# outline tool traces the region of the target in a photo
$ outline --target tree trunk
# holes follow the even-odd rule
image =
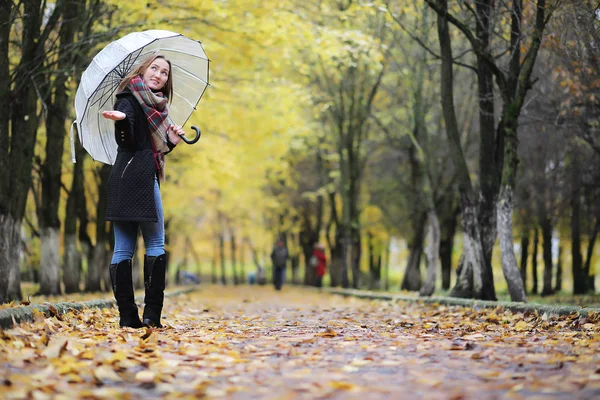
[[[63,268],[63,278],[62,278],[66,294],[77,293],[81,291],[79,284],[80,284],[80,277],[82,265],[82,258],[77,246],[77,236],[74,232],[69,234],[65,234],[64,241],[65,251],[64,249]]]
[[[82,261],[84,260],[87,265],[87,270],[89,271],[93,247],[92,240],[88,233],[88,226],[89,220],[88,215],[86,194],[84,188],[84,180],[83,176],[84,162],[87,152],[80,146],[76,151],[76,155],[77,159],[82,161],[75,164],[74,174],[80,174],[80,179],[74,180],[74,184],[76,187],[71,190],[76,190],[77,194],[75,199],[77,211],[77,218],[79,219],[78,238],[81,247]],[[87,283],[87,273],[84,281]]]
[[[341,284],[343,251],[342,246],[342,232],[340,225],[337,208],[336,197],[335,192],[330,192],[328,196],[330,211],[330,216],[326,225],[325,234],[326,240],[331,253],[328,268],[329,266],[330,283],[331,287],[336,287]],[[331,237],[331,229],[335,228],[333,239]],[[307,265],[309,259],[305,259]],[[330,182],[331,185],[334,182]]]
[[[359,199],[361,184],[362,156],[364,151],[361,151],[367,131],[367,120],[371,113],[371,108],[385,69],[383,65],[375,78],[372,73],[372,59],[369,66],[363,62],[351,67],[345,68],[341,71],[344,75],[338,86],[330,93],[335,104],[328,109],[338,135],[336,145],[339,158],[339,191],[341,195],[342,213],[341,223],[342,239],[341,285],[346,289],[349,285],[349,272],[352,272],[352,287],[359,288],[361,276],[360,267],[361,243]],[[351,101],[334,101],[347,96]]]
[[[352,238],[351,257],[350,262],[352,273],[352,287],[357,290],[362,284],[362,278],[360,268],[360,264],[362,249],[360,233],[358,222],[352,224],[353,228],[351,230],[352,234]]]
[[[527,267],[528,261],[529,239],[529,226],[526,222],[521,233],[521,252],[520,267],[520,271],[523,283],[524,288],[528,287],[527,286]]]
[[[59,254],[59,245],[60,229],[53,227],[44,227],[40,229],[41,252],[40,267],[40,287],[39,294],[46,295],[59,295],[61,292],[60,283],[61,279],[60,275]]]
[[[452,261],[452,257],[454,244],[454,237],[456,233],[457,219],[458,210],[452,210],[452,213],[444,218],[440,228],[441,232],[440,247],[440,256],[442,280],[442,290],[449,290],[451,285]]]
[[[84,197],[83,188],[83,153],[86,151],[77,143],[77,148],[75,152],[76,157],[76,161],[73,165],[73,176],[71,188],[67,200],[64,224],[64,245],[65,249],[64,253],[62,278],[65,289],[65,293],[73,293],[81,291],[80,286],[82,266],[82,256],[77,246],[77,219],[81,212],[78,208],[81,203],[80,197]],[[82,204],[85,208],[85,199]]]
[[[588,282],[587,286],[588,292],[593,293],[595,292],[595,274],[591,270],[591,263],[594,251],[594,248],[600,227],[600,218],[597,217],[594,227],[589,239],[584,267],[584,276],[588,277]]]
[[[330,281],[331,287],[341,286],[342,284],[343,263],[344,251],[342,244],[341,239],[335,241],[334,247],[331,247],[331,256],[329,274],[330,272]]]
[[[310,202],[304,202],[302,209],[300,222],[301,226],[301,230],[299,234],[300,247],[303,255],[305,264],[304,277],[304,285],[310,286],[314,286],[316,282],[316,269],[309,266],[309,261],[312,255],[315,243],[318,243],[321,224],[319,221],[321,219],[323,204],[322,198],[320,198],[317,204],[316,216],[317,220],[316,224],[313,223],[314,218],[311,211],[311,206]],[[335,208],[332,212],[332,218],[335,218]]]
[[[20,236],[21,222],[13,219],[11,215],[4,214],[0,214],[0,275],[6,278],[0,280],[0,304],[15,300],[19,300],[22,298],[20,288],[20,283],[19,264],[14,262],[19,260],[19,252],[21,248],[21,240]]]
[[[453,58],[447,18],[447,0],[440,0],[438,4],[440,9],[437,19],[437,23],[441,57],[441,101],[448,139],[450,155],[457,171],[457,180],[461,202],[463,237],[463,267],[458,277],[457,282],[451,293],[452,296],[465,297],[474,297],[480,299],[492,300],[496,299],[492,276],[486,267],[484,251],[475,203],[475,195],[471,182],[470,175],[462,149],[454,105],[453,86]]]
[[[218,246],[213,246],[213,256],[211,262],[211,278],[212,284],[217,284],[218,280],[218,271],[217,273],[218,267],[217,268],[218,260],[218,254],[219,250]],[[257,267],[258,269],[258,264]]]
[[[9,44],[11,39],[10,34],[14,21],[15,15],[12,8],[16,6],[16,3],[11,1],[2,1],[0,4],[0,13],[3,17],[3,21],[0,25],[0,207],[0,215],[6,212],[5,206],[9,197],[8,187],[9,183],[9,177],[8,170],[10,135],[9,131],[10,127],[11,81],[10,61]],[[7,282],[0,283],[0,297],[3,292],[2,288]]]
[[[349,288],[349,273],[348,269],[351,264],[350,256],[352,248],[352,239],[349,237],[344,237],[341,245],[342,251],[342,255],[340,263],[341,263],[340,268],[340,284],[342,288]]]
[[[485,267],[485,258],[480,231],[478,223],[477,210],[471,199],[461,196],[461,203],[462,215],[461,219],[463,228],[463,253],[462,268],[459,268],[456,285],[452,290],[450,295],[454,297],[471,297],[484,300],[496,300],[496,296],[493,281],[488,271]],[[461,276],[466,274],[471,276]],[[468,287],[463,285],[473,285]]]
[[[245,254],[246,249],[244,243],[244,239],[240,244],[240,264],[241,278],[241,282],[239,283],[243,283],[248,281],[245,267],[246,261],[246,252]]]
[[[521,62],[522,18],[522,1],[513,1],[511,13],[511,45],[508,77],[500,86],[504,101],[502,117],[498,126],[497,135],[499,144],[497,148],[497,157],[500,162],[502,175],[498,210],[505,212],[499,225],[507,228],[501,239],[502,259],[503,269],[513,301],[525,301],[525,293],[518,269],[513,247],[512,221],[513,193],[516,183],[516,179],[519,162],[517,133],[519,117],[527,94],[532,85],[531,77],[547,20],[545,16],[545,0],[538,0],[536,6],[535,29],[532,37],[530,46]]]
[[[231,256],[232,271],[233,275],[234,285],[238,285],[238,284],[243,282],[243,280],[240,281],[238,277],[237,270],[236,249],[236,239],[235,234],[232,230],[231,235],[231,239],[230,248],[231,252],[230,256]]]
[[[2,276],[8,276],[6,291],[0,294],[4,301],[21,300],[20,279],[20,252],[22,247],[20,237],[21,226],[25,210],[27,197],[32,179],[31,175],[33,154],[37,131],[36,120],[36,100],[35,93],[29,82],[24,88],[14,94],[14,100],[12,104],[12,126],[11,144],[8,168],[0,173],[8,175],[7,179],[9,183],[6,200],[8,204],[0,204],[0,222],[3,226],[3,238],[7,244],[0,247],[2,268],[7,273]]]
[[[562,289],[562,276],[563,266],[562,261],[563,251],[563,247],[561,244],[558,249],[558,256],[556,272],[555,292],[560,292]]]
[[[34,74],[38,71],[41,54],[44,50],[45,41],[40,38],[41,13],[46,10],[40,0],[32,0],[19,3],[5,1],[1,2],[0,9],[4,18],[0,28],[0,73],[3,78],[0,82],[0,95],[3,108],[0,112],[0,180],[0,223],[2,231],[0,250],[0,270],[3,274],[5,283],[0,284],[0,299],[7,301],[21,299],[20,280],[20,256],[21,246],[19,234],[24,216],[28,194],[32,180],[32,166],[38,126],[37,109],[38,104],[33,79]],[[10,68],[8,46],[13,19],[17,17],[18,11],[22,30],[19,43],[21,52],[17,67],[11,73]],[[46,19],[48,29],[52,29],[56,21],[54,17],[60,14],[60,8],[57,4],[51,18]],[[9,127],[12,132],[9,136]]]
[[[427,245],[425,251],[427,263],[426,270],[426,278],[424,283],[420,290],[420,296],[431,296],[434,292],[435,289],[436,275],[438,268],[440,240],[440,228],[438,219],[435,210],[431,210],[428,215],[429,224],[428,222],[429,229],[427,236]]]
[[[12,257],[9,252],[17,242],[12,238],[15,230],[15,222],[9,211],[9,162],[9,145],[10,137],[9,133],[10,111],[10,86],[11,88],[9,53],[10,34],[12,23],[14,1],[1,1],[0,6],[0,14],[7,18],[0,25],[0,276],[8,276],[12,266]],[[0,304],[14,299],[8,297],[8,279],[0,279]],[[20,231],[17,226],[17,233]]]
[[[539,285],[538,284],[538,270],[537,268],[539,240],[539,231],[537,225],[534,228],[534,240],[532,252],[532,275],[533,279],[532,294],[537,294]]]
[[[305,264],[304,285],[309,286],[314,286],[316,283],[316,272],[315,268],[314,268],[309,265],[309,261],[312,256],[313,248],[314,244],[310,245],[307,243],[302,246],[302,251],[304,258]]]
[[[257,282],[260,286],[261,285],[267,282],[263,281],[266,279],[265,274],[265,269],[259,258],[258,252],[249,238],[246,239],[251,251],[252,259],[257,271]],[[216,266],[216,262],[215,260],[215,264]]]
[[[171,229],[170,231],[171,218],[164,218],[164,229],[165,265],[166,274],[165,275],[165,287],[168,287],[170,284],[170,266],[172,266],[172,258],[171,260],[172,255],[170,250],[171,246],[170,247],[171,239]],[[138,234],[136,239],[139,240],[140,232],[138,228]]]
[[[336,202],[335,193],[329,193],[329,204],[331,212],[329,221],[327,225],[327,232],[326,237],[331,253],[331,257],[329,265],[330,281],[331,287],[336,287],[342,285],[343,263],[344,251],[342,243],[343,241],[343,232],[339,222]],[[330,231],[333,226],[335,230],[333,240],[331,240]],[[308,258],[304,260],[308,263]]]
[[[385,247],[384,254],[384,267],[385,271],[384,274],[385,280],[384,285],[384,289],[386,292],[389,291],[390,286],[389,275],[390,252],[390,245],[389,240]]]
[[[420,216],[415,227],[414,235],[409,245],[409,255],[407,265],[401,286],[401,290],[417,291],[421,288],[422,280],[420,269],[420,263],[423,250],[426,220],[427,220],[427,214],[422,213]]]
[[[291,281],[294,285],[298,284],[298,278],[300,262],[300,254],[302,249],[299,243],[299,239],[297,235],[293,233],[290,233],[290,243],[294,250],[293,252],[290,252],[290,257],[291,271],[292,277]]]
[[[368,286],[369,290],[377,290],[381,288],[381,252],[376,252],[373,240],[373,236],[370,230],[367,234],[367,240],[369,263],[369,284]]]
[[[498,201],[498,229],[500,240],[500,244],[502,259],[502,269],[507,283],[510,296],[512,301],[519,302],[526,302],[525,292],[513,248],[514,244],[512,229],[513,194],[512,187],[503,185],[501,189]]]
[[[58,213],[59,208],[62,173],[62,159],[65,139],[65,122],[67,118],[68,89],[66,84],[68,76],[66,71],[58,70],[53,83],[54,96],[48,96],[48,111],[46,126],[46,137],[45,160],[41,167],[42,199],[38,216],[41,235],[40,280],[40,294],[47,295],[57,295],[61,293],[60,284],[60,264],[59,251],[60,221]],[[66,0],[59,34],[60,44],[58,55],[59,64],[63,67],[72,64],[72,47],[77,20],[78,6],[78,1]]]
[[[420,160],[419,151],[426,147],[426,125],[423,101],[424,67],[427,52],[423,49],[419,57],[423,62],[416,67],[412,111],[413,127],[412,131],[413,135],[412,141],[408,150],[409,184],[407,192],[407,198],[409,206],[409,218],[412,234],[409,244],[410,251],[407,265],[401,286],[402,290],[417,291],[422,288],[422,280],[420,264],[427,221],[427,211],[430,206],[431,190],[425,177],[427,173],[425,161]],[[424,14],[423,23],[428,15]]]
[[[97,292],[102,290],[101,282],[103,277],[104,270],[109,268],[104,265],[107,257],[107,252],[104,243],[100,244],[97,243],[91,250],[91,254],[88,260],[88,269],[86,277],[85,292]]]
[[[469,298],[473,298],[473,268],[471,264],[466,261],[466,252],[467,251],[463,250],[458,263],[457,272],[457,280],[450,294],[451,297]]]
[[[573,290],[574,295],[586,293],[586,278],[583,274],[583,270],[581,249],[580,206],[580,193],[581,187],[580,176],[581,172],[575,151],[572,152],[571,179],[572,190],[571,201],[571,241]]]
[[[112,285],[109,266],[110,266],[112,258],[112,249],[108,249],[105,247],[103,260],[102,258],[101,262],[101,281],[103,285],[101,289],[103,292],[107,292],[112,291]],[[166,285],[168,285],[168,272],[165,279]],[[167,261],[168,263],[168,256]]]
[[[498,228],[497,203],[500,187],[500,180],[502,164],[502,143],[495,131],[496,124],[495,111],[495,95],[492,69],[486,60],[478,54],[476,66],[477,70],[479,117],[479,151],[480,199],[478,207],[478,221],[480,225],[481,244],[483,249],[484,259],[483,271],[486,277],[486,285],[492,285],[483,290],[493,293],[495,299],[495,294],[491,261]],[[491,35],[493,34],[494,4],[493,0],[482,0],[475,3],[477,17],[476,30],[476,35],[481,50],[491,51]]]
[[[291,280],[294,285],[298,284],[299,283],[298,279],[300,262],[300,255],[299,253],[295,253],[290,259],[291,266],[292,280]]]
[[[553,273],[552,250],[552,223],[548,215],[544,215],[540,220],[541,228],[542,232],[543,248],[544,271],[543,276],[543,286],[541,294],[543,296],[548,296],[553,294],[552,281]]]
[[[225,285],[227,284],[226,275],[225,251],[224,238],[224,233],[220,231],[219,238],[219,255],[221,267],[221,284]]]
[[[107,260],[107,245],[109,233],[106,224],[106,190],[111,169],[111,166],[105,164],[99,169],[98,202],[96,208],[96,242],[91,251],[91,259],[88,259],[88,269],[86,278],[85,291],[89,292],[102,291],[102,281],[105,273],[108,269]]]
[[[512,302],[526,302],[525,291],[514,252],[514,241],[512,224],[513,202],[513,194],[519,161],[517,151],[518,142],[517,135],[518,118],[520,111],[520,102],[516,101],[510,104],[505,103],[501,120],[498,127],[498,135],[504,142],[503,151],[502,178],[499,198],[497,204],[498,232],[499,230],[502,267]]]
[[[101,285],[104,281],[104,288],[100,286],[99,290],[109,291],[111,287],[109,268],[111,260],[110,244],[113,240],[114,236],[112,229],[112,224],[106,221],[107,188],[112,166],[104,164],[100,169],[100,181],[98,189],[98,203],[96,209],[96,243],[94,251],[94,267],[97,271],[97,276],[99,280],[98,284]]]
[[[503,270],[507,278],[511,279],[508,284],[511,295],[520,298],[524,292],[521,279],[516,277],[518,270],[512,245],[513,241],[511,216],[512,212],[512,192],[515,186],[518,163],[518,141],[517,137],[518,119],[526,96],[532,85],[531,77],[546,25],[549,19],[550,13],[546,16],[545,0],[538,0],[536,6],[535,27],[528,50],[522,60],[522,1],[513,1],[510,16],[510,56],[508,74],[499,69],[492,57],[491,40],[494,5],[494,0],[482,0],[475,3],[476,25],[476,38],[466,25],[453,18],[453,23],[467,35],[476,54],[479,89],[480,113],[480,174],[482,202],[480,206],[481,242],[483,249],[483,275],[490,280],[493,288],[493,276],[490,263],[494,240],[493,206],[495,193],[500,192],[496,211],[502,210],[505,214],[501,217],[504,221],[498,221],[498,227],[511,228],[504,231],[501,240]],[[448,11],[447,0],[426,0],[430,7],[434,8],[438,14],[438,30],[442,63],[442,96],[444,100],[444,82],[451,87],[452,81],[452,62],[450,42],[447,26]],[[492,132],[494,127],[493,86],[492,78],[494,74],[503,98],[502,116],[494,137]],[[455,130],[455,120],[448,119],[446,109],[444,113],[447,129]],[[466,183],[461,165],[459,169],[459,188]],[[478,266],[473,265],[475,275],[473,281],[477,293],[478,280],[477,271]],[[461,194],[461,196],[470,198],[471,203],[474,198],[471,191]]]

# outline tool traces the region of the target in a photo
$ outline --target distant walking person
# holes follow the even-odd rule
[[[273,282],[276,290],[280,290],[283,284],[285,273],[286,264],[288,257],[288,252],[283,241],[282,240],[278,240],[275,245],[271,254],[271,258],[273,266]]]
[[[325,254],[325,250],[324,246],[320,243],[315,243],[313,253],[310,262],[311,266],[316,269],[316,279],[315,286],[320,288],[322,285],[323,278],[325,274],[326,268],[327,259]]]

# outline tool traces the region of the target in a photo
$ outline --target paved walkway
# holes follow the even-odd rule
[[[225,287],[200,287],[200,292],[167,299],[165,314],[167,327],[160,330],[119,329],[116,309],[91,310],[50,318],[39,316],[37,321],[0,332],[0,398],[145,398],[182,398],[217,397],[240,399],[346,398],[351,399],[579,399],[600,398],[600,318],[594,315],[579,319],[529,315],[485,309],[478,311],[467,308],[361,300],[329,295],[306,289],[285,287],[279,294],[270,287]]]

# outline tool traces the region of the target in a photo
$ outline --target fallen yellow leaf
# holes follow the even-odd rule
[[[137,373],[134,378],[136,382],[144,384],[149,384],[154,383],[156,378],[156,374],[153,372],[149,370],[145,370]]]

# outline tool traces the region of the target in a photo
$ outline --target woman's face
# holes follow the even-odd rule
[[[165,85],[169,77],[169,65],[166,60],[161,58],[156,58],[151,64],[142,75],[143,80],[150,89],[156,91],[161,90]]]

